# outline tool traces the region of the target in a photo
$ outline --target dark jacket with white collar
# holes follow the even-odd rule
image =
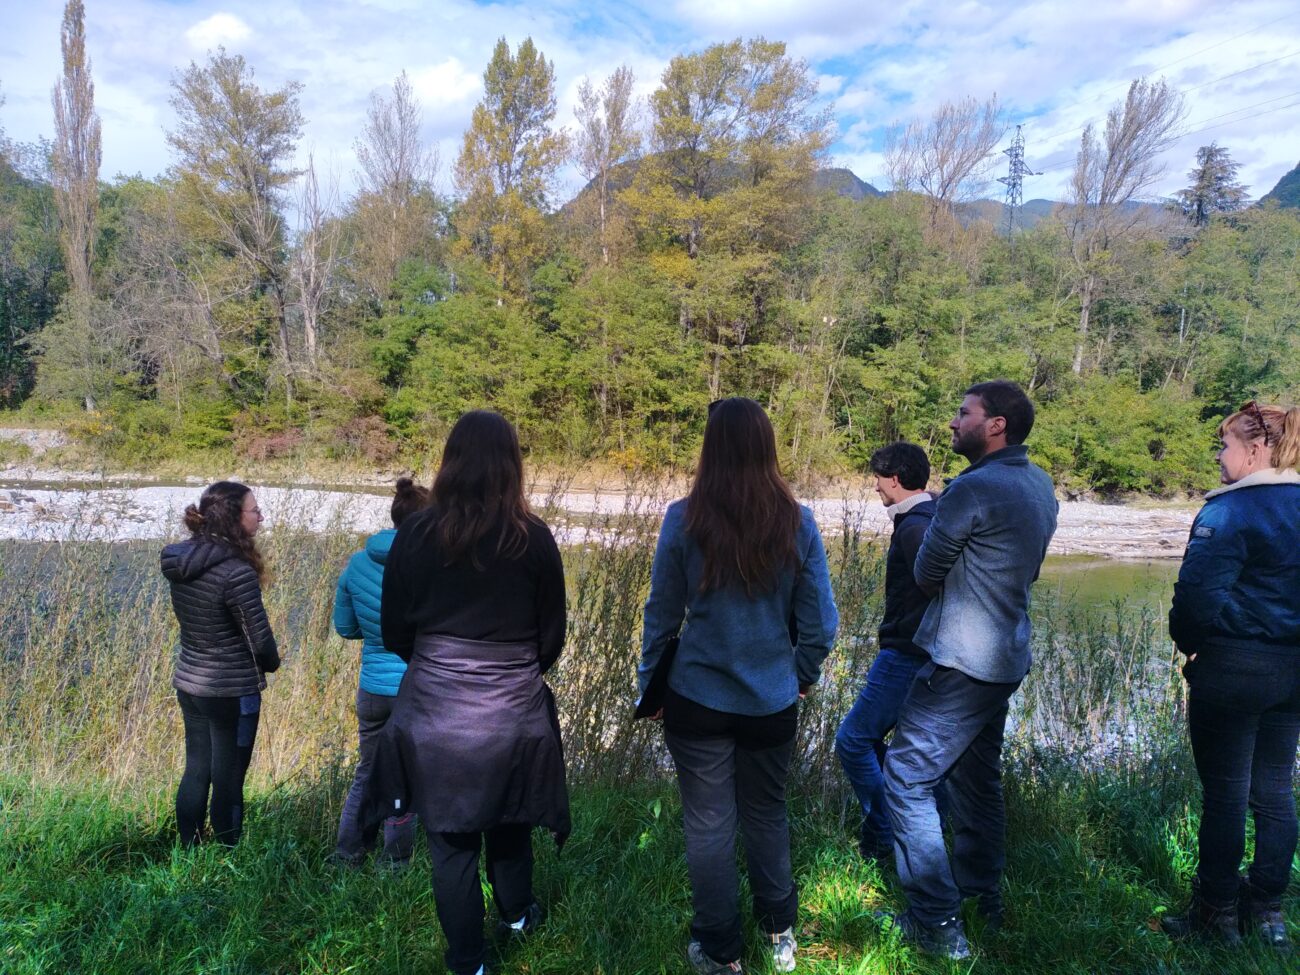
[[[1169,617],[1170,636],[1184,653],[1194,653],[1207,648],[1300,653],[1300,476],[1294,471],[1263,470],[1207,494],[1205,504],[1194,521],[1175,589]]]
[[[930,596],[919,590],[912,572],[924,535],[936,510],[936,503],[929,494],[922,494],[890,507],[893,514],[893,528],[886,560],[884,611],[878,633],[879,647],[924,657],[925,651],[915,645],[914,637],[930,601]]]

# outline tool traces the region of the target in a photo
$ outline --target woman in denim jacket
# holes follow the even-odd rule
[[[1188,719],[1192,747],[1204,795],[1199,835],[1199,863],[1190,909],[1183,915],[1163,919],[1163,928],[1173,936],[1203,935],[1237,945],[1252,929],[1278,950],[1290,947],[1280,907],[1297,843],[1297,823],[1292,781],[1300,732],[1300,482],[1300,408],[1285,409],[1250,402],[1219,425],[1222,447],[1218,456],[1223,486],[1210,492],[1193,525],[1170,611],[1170,635],[1187,658],[1184,671],[1189,687]],[[1255,854],[1246,880],[1239,881],[1238,871],[1245,848],[1245,814],[1250,807],[1256,826]]]
[[[638,677],[643,695],[669,641],[679,636],[661,716],[679,782],[694,912],[687,958],[699,974],[739,972],[742,943],[734,846],[737,821],[743,836],[757,924],[768,937],[776,970],[793,971],[798,897],[791,870],[785,787],[794,746],[798,702],[819,679],[821,663],[831,649],[838,620],[832,596],[824,548],[810,510],[798,504],[778,469],[774,431],[760,405],[750,399],[732,398],[711,407],[691,494],[668,507],[655,552]]]

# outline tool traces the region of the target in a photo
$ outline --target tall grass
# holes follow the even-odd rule
[[[317,536],[290,524],[268,533],[261,542],[273,574],[265,598],[285,661],[266,695],[250,784],[250,828],[233,858],[212,850],[183,852],[174,846],[169,804],[183,758],[180,716],[170,684],[176,627],[154,544],[0,545],[0,891],[0,971],[393,972],[440,970],[437,928],[424,872],[393,878],[332,874],[324,863],[351,770],[358,647],[333,635],[330,618],[335,579],[360,538],[338,530]],[[995,972],[1282,971],[1275,959],[1258,951],[1234,958],[1173,946],[1141,923],[1185,884],[1192,866],[1195,788],[1182,729],[1184,697],[1172,650],[1152,612],[1120,604],[1092,609],[1042,593],[1036,606],[1035,667],[1015,700],[1007,747],[1010,923],[998,939],[981,937],[980,970]],[[569,644],[553,675],[575,800],[576,832],[562,857],[539,845],[538,888],[553,918],[540,939],[507,962],[506,972],[678,972],[689,907],[676,802],[658,727],[631,719],[641,615],[658,524],[654,485],[641,487],[614,513],[575,519],[548,505],[548,520],[582,530],[580,542],[564,549],[570,608]],[[834,728],[853,701],[873,657],[883,591],[882,541],[853,523],[824,527],[843,628],[822,682],[801,710],[799,750],[792,787],[797,875],[803,892],[801,970],[819,972],[949,971],[949,965],[920,959],[879,932],[869,909],[897,901],[889,879],[856,858],[850,837],[857,817],[832,752]]]

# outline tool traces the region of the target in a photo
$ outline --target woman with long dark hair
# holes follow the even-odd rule
[[[389,512],[393,526],[368,537],[362,550],[352,556],[337,582],[333,616],[336,632],[346,640],[362,640],[360,676],[356,699],[359,739],[359,758],[352,784],[341,812],[333,861],[341,866],[356,867],[381,838],[378,824],[368,827],[362,823],[362,812],[374,764],[376,750],[406,669],[406,662],[384,647],[380,625],[382,580],[396,530],[409,517],[428,505],[429,490],[407,477],[398,478]],[[413,815],[388,816],[382,824],[383,860],[390,867],[402,867],[410,861],[415,831]]]
[[[1185,914],[1162,919],[1164,930],[1176,937],[1199,935],[1239,945],[1242,932],[1253,932],[1278,950],[1289,950],[1290,943],[1281,909],[1297,844],[1296,807],[1293,786],[1300,729],[1300,479],[1300,407],[1261,406],[1251,400],[1219,426],[1221,487],[1209,493],[1193,524],[1175,588],[1169,619],[1170,635],[1187,658],[1184,670],[1189,689],[1188,720],[1192,749],[1204,796],[1198,837],[1199,859],[1190,908]],[[1255,853],[1245,880],[1237,876],[1245,849],[1246,810],[1254,813]]]
[[[818,680],[838,623],[823,545],[810,509],[798,504],[779,471],[773,427],[761,407],[752,400],[732,397],[711,407],[694,482],[687,497],[669,506],[659,535],[646,607],[639,680],[644,695],[671,639],[678,638],[661,715],[680,790],[694,911],[687,957],[696,972],[709,975],[741,971],[742,942],[734,845],[737,822],[743,838],[757,924],[767,937],[776,970],[793,971],[798,894],[792,877],[785,789],[795,738],[798,702]]]
[[[163,548],[160,568],[170,584],[172,603],[180,628],[180,643],[173,680],[185,727],[185,768],[175,803],[180,840],[189,847],[201,841],[209,798],[212,836],[219,843],[233,846],[242,834],[243,786],[257,730],[265,675],[279,669],[280,659],[260,594],[266,571],[254,539],[263,519],[252,491],[240,482],[220,481],[205,488],[197,504],[186,507],[183,522],[191,537]]]
[[[566,611],[563,569],[557,545],[548,527],[529,510],[524,490],[522,457],[514,428],[496,412],[474,411],[461,416],[448,437],[428,508],[406,520],[397,532],[383,577],[381,622],[384,646],[409,663],[390,719],[385,762],[398,765],[407,803],[425,825],[432,860],[435,904],[447,943],[446,964],[455,975],[475,975],[484,966],[484,904],[478,874],[480,848],[486,847],[487,873],[504,933],[528,934],[542,917],[532,891],[532,828],[548,827],[561,841],[571,826],[555,702],[542,678],[559,658],[565,639]],[[393,778],[382,769],[377,779]]]

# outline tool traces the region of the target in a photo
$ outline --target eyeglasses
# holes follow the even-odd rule
[[[1259,426],[1264,440],[1265,446],[1271,446],[1272,435],[1270,433],[1264,416],[1256,401],[1252,400],[1242,406],[1239,412],[1244,413],[1252,417]]]

